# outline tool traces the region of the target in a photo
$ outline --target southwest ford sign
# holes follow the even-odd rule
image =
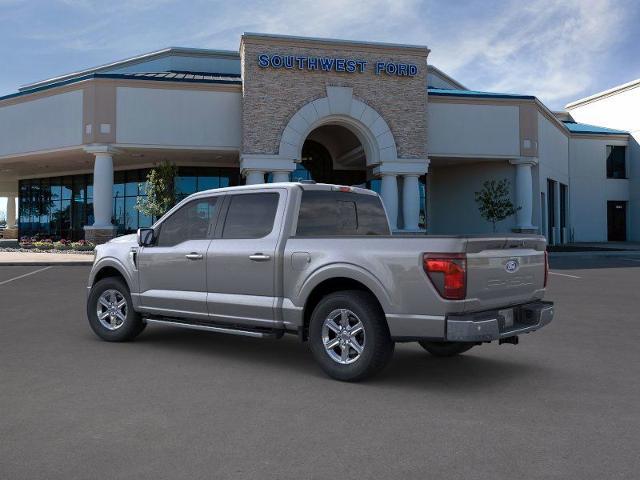
[[[412,64],[378,61],[369,67],[368,62],[363,60],[331,57],[315,57],[273,54],[260,54],[258,57],[258,64],[261,68],[286,69],[292,69],[312,71],[341,72],[353,74],[360,73],[364,73],[368,68],[372,68],[376,75],[385,74],[391,76],[404,76],[411,77],[416,75],[418,70],[416,65]]]

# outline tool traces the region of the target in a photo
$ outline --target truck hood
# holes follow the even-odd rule
[[[108,242],[110,243],[132,243],[137,244],[137,234],[129,234],[121,236],[120,236],[113,239]]]

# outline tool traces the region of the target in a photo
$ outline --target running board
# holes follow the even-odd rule
[[[277,333],[246,330],[209,325],[187,323],[167,320],[150,318],[145,318],[145,321],[150,324],[166,325],[171,326],[190,329],[214,332],[258,338],[274,338],[279,337]]]

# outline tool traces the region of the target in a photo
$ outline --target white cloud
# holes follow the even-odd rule
[[[471,88],[532,94],[557,107],[565,100],[578,97],[595,84],[595,69],[600,55],[606,57],[607,50],[612,49],[620,38],[625,20],[625,8],[621,3],[610,0],[567,0],[560,2],[549,0],[534,0],[527,3],[525,8],[520,2],[513,3],[500,14],[499,18],[466,25],[460,35],[465,37],[459,41],[436,43],[434,47],[434,59],[442,68],[460,76]]]
[[[597,71],[619,39],[628,36],[629,11],[637,9],[632,0],[497,0],[492,2],[417,0],[261,0],[249,2],[198,0],[112,0],[108,2],[93,0],[57,0],[48,4],[48,13],[33,9],[22,14],[32,16],[39,21],[36,28],[27,29],[20,34],[25,38],[41,44],[40,51],[63,57],[66,52],[75,52],[93,60],[86,66],[172,45],[216,48],[237,49],[241,32],[247,31],[419,44],[426,44],[432,51],[429,61],[471,88],[487,90],[535,94],[556,108],[565,100],[574,99],[592,90],[603,70]],[[61,61],[61,71],[70,71]]]

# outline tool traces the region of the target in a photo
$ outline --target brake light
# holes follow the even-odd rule
[[[431,282],[442,298],[450,300],[463,300],[466,296],[466,254],[462,253],[425,253],[423,256],[423,267]]]
[[[544,264],[545,262],[544,269],[544,287],[546,288],[548,281],[549,267],[548,254],[548,253],[545,249],[544,256]]]
[[[351,192],[353,191],[352,187],[346,186],[333,186],[332,189],[333,191],[346,192]]]

